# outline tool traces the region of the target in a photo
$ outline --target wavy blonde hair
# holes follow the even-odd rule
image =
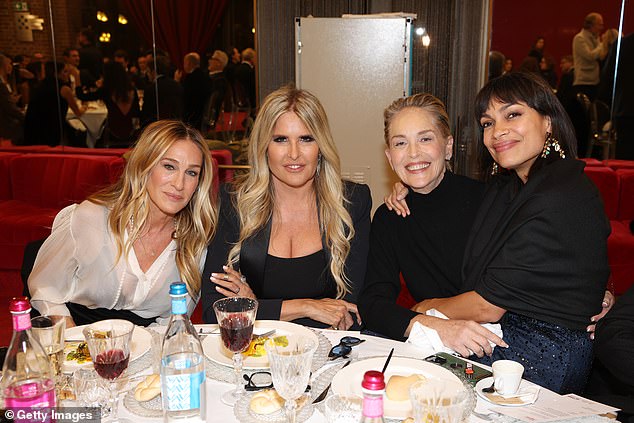
[[[317,202],[320,230],[331,256],[329,267],[337,286],[337,298],[341,298],[350,292],[349,281],[345,274],[345,262],[350,250],[350,242],[354,235],[352,218],[344,205],[349,201],[345,198],[341,172],[340,159],[331,133],[326,113],[318,99],[310,92],[287,86],[272,92],[265,100],[259,112],[249,139],[248,157],[251,168],[250,172],[237,181],[234,199],[241,226],[239,240],[229,253],[228,265],[233,266],[239,262],[240,252],[243,242],[265,227],[272,218],[275,207],[274,200],[274,189],[267,158],[268,145],[272,141],[274,127],[280,116],[287,112],[294,112],[314,137],[319,149],[318,165],[313,185]]]
[[[147,188],[150,173],[174,143],[183,140],[192,141],[202,153],[203,162],[199,177],[198,185],[189,202],[175,217],[177,249],[176,256],[176,265],[191,297],[195,299],[199,298],[201,276],[199,266],[199,261],[215,231],[217,219],[217,201],[212,192],[212,160],[207,145],[199,132],[179,121],[171,120],[162,120],[151,124],[145,128],[130,155],[123,174],[117,183],[91,196],[88,200],[110,208],[109,225],[114,237],[117,248],[116,264],[122,257],[127,257],[149,216],[150,199]],[[124,242],[124,234],[127,226],[133,218],[134,224],[130,229],[128,240]]]

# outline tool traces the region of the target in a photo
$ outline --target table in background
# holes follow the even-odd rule
[[[101,101],[93,101],[82,103],[89,108],[82,116],[77,117],[69,107],[66,117],[69,123],[76,129],[86,131],[86,143],[89,148],[94,148],[98,139],[101,137],[107,117],[108,112],[105,104]]]

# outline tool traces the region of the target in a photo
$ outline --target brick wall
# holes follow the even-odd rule
[[[60,61],[63,50],[71,46],[76,46],[76,35],[81,27],[81,0],[50,0],[52,7],[54,38],[53,40],[50,21],[49,0],[27,0],[29,12],[44,20],[44,31],[33,31],[33,42],[16,41],[16,29],[14,21],[13,0],[4,0],[0,6],[0,51],[10,55],[24,54],[29,55],[40,53],[44,55],[46,60],[52,60],[54,50]]]

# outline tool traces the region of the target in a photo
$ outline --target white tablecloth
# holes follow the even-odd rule
[[[359,337],[367,341],[353,348],[353,356],[358,359],[368,357],[387,356],[392,348],[394,348],[394,357],[409,357],[421,359],[433,354],[433,351],[402,342],[366,335],[362,335],[358,332],[323,330],[322,333],[328,338],[332,345],[336,345],[342,337],[347,335]],[[207,422],[221,422],[225,423],[238,422],[233,413],[233,408],[222,403],[220,398],[223,393],[233,388],[233,384],[216,381],[207,378],[206,382],[207,408]],[[127,410],[120,400],[119,405],[119,417],[126,417],[135,422],[156,422],[163,420],[159,418],[155,419],[140,417]],[[489,413],[493,405],[479,398],[475,411],[484,414]],[[307,423],[325,423],[326,419],[320,411],[315,409],[314,413]],[[607,420],[602,417],[597,416],[581,418],[574,420],[585,423],[602,423]],[[488,421],[472,415],[468,423],[483,423]],[[509,417],[500,416],[494,419],[502,422],[515,420]],[[543,388],[541,395],[558,395]],[[165,327],[155,327],[157,331],[164,331]],[[147,369],[146,374],[152,371]]]
[[[74,128],[86,131],[86,143],[89,148],[94,148],[103,131],[103,126],[107,116],[107,108],[102,101],[96,102],[87,102],[83,104],[89,107],[86,112],[78,118],[69,107],[67,114],[67,120]]]

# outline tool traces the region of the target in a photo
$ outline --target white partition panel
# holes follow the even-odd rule
[[[296,85],[314,93],[324,105],[341,158],[344,177],[355,181],[367,183],[371,187],[374,210],[380,205],[395,179],[384,154],[385,146],[383,132],[383,110],[395,99],[410,94],[410,59],[411,23],[409,18],[365,18],[297,18],[296,23]]]

